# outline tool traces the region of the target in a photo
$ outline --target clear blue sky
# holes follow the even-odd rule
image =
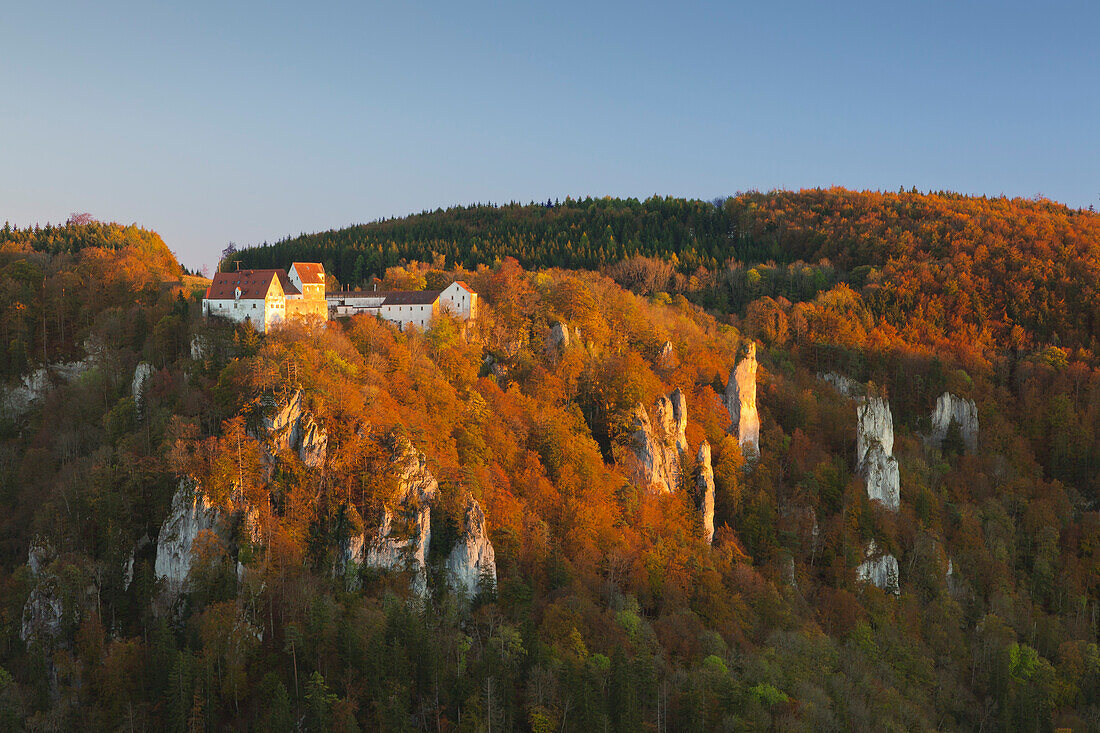
[[[1100,2],[707,2],[651,3],[201,2],[6,2],[0,32],[0,219],[21,225],[63,221],[72,211],[155,229],[188,266],[214,264],[228,240],[241,245],[453,204],[595,195],[712,197],[741,190],[839,185],[892,190],[900,186],[1022,196],[1041,194],[1076,207],[1100,203]]]

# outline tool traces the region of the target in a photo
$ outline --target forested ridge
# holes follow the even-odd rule
[[[469,268],[514,256],[524,267],[604,268],[637,256],[659,258],[671,263],[674,273],[656,288],[687,294],[715,311],[739,310],[762,294],[802,301],[840,281],[866,291],[868,305],[896,325],[927,327],[973,338],[1011,340],[1015,325],[1024,330],[1015,337],[1095,350],[1100,321],[1100,215],[1042,200],[975,197],[949,193],[861,192],[837,189],[742,194],[712,202],[671,198],[567,200],[549,203],[465,206],[296,237],[241,250],[230,258],[252,267],[276,267],[295,259],[321,262],[342,283],[360,286],[389,267],[412,261],[428,263],[440,259]]]
[[[483,297],[483,312],[472,325],[441,317],[428,331],[401,331],[369,317],[287,326],[266,335],[199,317],[201,293],[175,283],[172,268],[152,272],[132,264],[127,247],[90,246],[100,229],[77,229],[42,240],[23,233],[0,251],[0,291],[26,345],[21,362],[8,361],[9,388],[41,364],[86,357],[82,373],[55,383],[28,412],[0,417],[0,728],[360,730],[1100,730],[1100,369],[1096,359],[1098,217],[1045,202],[832,191],[743,195],[720,202],[602,200],[448,210],[249,249],[232,256],[259,268],[317,259],[345,282],[425,289],[463,278]],[[424,597],[411,587],[412,574],[379,572],[340,559],[350,537],[381,522],[395,491],[392,447],[411,444],[438,479]],[[679,388],[687,405],[685,485],[667,496],[649,492],[632,477],[632,414]],[[900,479],[900,510],[871,501],[856,464],[856,404],[819,376],[841,374],[889,400]],[[158,533],[186,482],[234,521],[196,541],[188,583],[177,597],[155,571]],[[466,495],[481,503],[498,575],[471,599],[448,586],[444,562],[462,539]],[[745,464],[723,397],[729,374],[749,343],[759,359],[760,458]],[[265,425],[292,392],[327,434],[327,454],[316,464],[274,444]],[[931,414],[944,391],[974,401],[981,424],[976,449],[966,447],[954,422],[941,446],[928,443]],[[704,439],[712,447],[716,537],[704,542],[696,492],[697,452]],[[857,578],[870,543],[899,560],[897,596]],[[60,323],[42,285],[115,272],[113,288],[66,288]],[[24,634],[28,611],[58,608],[50,633]],[[559,237],[580,241],[591,260],[551,261]],[[139,364],[151,375],[138,395],[132,379]],[[568,346],[553,345],[558,322],[572,335]],[[593,238],[610,227],[606,255]]]

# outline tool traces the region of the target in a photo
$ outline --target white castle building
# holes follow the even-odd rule
[[[433,318],[440,313],[446,311],[465,320],[476,319],[478,296],[464,281],[456,281],[441,291],[358,291],[330,293],[326,295],[331,315],[336,317],[363,314],[370,314],[404,327],[412,325],[422,329],[430,326]]]
[[[239,322],[249,321],[257,331],[266,332],[269,326],[289,318],[314,315],[323,320],[328,320],[328,305],[325,299],[325,273],[321,263],[292,263],[290,272],[280,269],[244,270],[216,274],[206,292],[202,306],[204,316],[218,316]]]
[[[288,271],[280,269],[244,270],[216,274],[203,299],[203,315],[224,317],[237,322],[249,321],[257,331],[266,332],[270,326],[288,318],[314,316],[326,321],[331,317],[369,314],[397,324],[401,327],[414,326],[423,329],[430,327],[433,319],[442,312],[448,312],[465,320],[476,318],[479,297],[464,281],[456,281],[441,291],[367,291],[326,293],[325,273],[322,264],[295,262]]]

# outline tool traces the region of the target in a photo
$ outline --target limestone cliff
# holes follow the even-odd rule
[[[209,500],[201,488],[186,480],[181,480],[173,499],[171,509],[158,534],[155,563],[155,576],[165,581],[170,594],[175,595],[182,591],[191,567],[192,551],[197,538],[204,531],[211,531],[216,528],[220,515],[219,511]]]
[[[867,548],[865,554],[865,561],[857,567],[857,577],[864,582],[869,582],[888,593],[899,595],[899,568],[897,560],[893,555],[879,552],[876,544],[872,539]]]
[[[495,551],[487,536],[485,515],[480,505],[472,496],[467,496],[463,533],[453,549],[447,561],[448,574],[455,586],[472,598],[480,591],[482,578],[491,578],[494,585],[496,581]]]
[[[302,408],[302,390],[295,390],[284,404],[275,403],[275,413],[265,419],[265,427],[276,450],[287,450],[296,452],[304,464],[311,468],[317,468],[323,465],[327,454],[327,433],[315,420],[312,414]]]
[[[747,344],[745,355],[730,375],[725,392],[725,403],[731,419],[731,432],[737,435],[743,456],[748,460],[753,460],[759,457],[759,444],[760,422],[756,397],[756,384],[757,366],[755,343]]]
[[[0,413],[16,419],[22,417],[43,399],[48,391],[57,383],[67,383],[84,373],[93,366],[93,361],[90,357],[80,361],[56,363],[40,368],[25,376],[15,385],[7,388],[0,386]]]
[[[900,476],[897,462],[892,453],[894,438],[891,412],[887,401],[881,397],[872,396],[861,399],[857,409],[857,469],[864,478],[869,497],[880,502],[890,510],[897,511],[900,506]]]
[[[60,639],[62,635],[62,621],[65,610],[60,585],[60,579],[49,568],[54,556],[53,549],[46,543],[36,539],[29,548],[27,565],[31,579],[34,583],[23,609],[20,631],[20,637],[27,645],[37,642],[49,644]]]
[[[862,395],[865,391],[864,386],[845,376],[834,372],[818,373],[818,378],[829,384],[840,394],[845,397],[854,398]]]
[[[420,596],[427,591],[426,561],[429,550],[431,533],[430,502],[437,498],[438,484],[428,467],[424,456],[416,451],[409,443],[399,443],[394,463],[397,480],[397,489],[384,508],[382,520],[378,528],[350,542],[349,559],[371,568],[390,571],[414,570],[413,588]]]
[[[676,490],[682,484],[680,457],[687,449],[686,429],[687,417],[686,399],[679,388],[668,396],[661,396],[654,402],[652,422],[643,405],[636,405],[632,420],[632,438],[634,453],[637,459],[635,479],[642,487],[650,487],[661,494]]]
[[[945,391],[938,399],[932,417],[932,429],[931,442],[936,447],[941,447],[946,437],[952,420],[957,423],[962,439],[968,452],[976,451],[979,431],[977,407],[973,400],[961,398]]]
[[[670,367],[676,364],[676,356],[674,348],[671,341],[666,340],[663,345],[659,354],[658,360],[658,364],[665,367]]]
[[[701,444],[698,455],[698,466],[697,489],[699,500],[700,511],[702,519],[704,538],[708,544],[712,544],[714,533],[714,499],[715,489],[714,474],[711,459],[711,448],[708,441],[704,440]]]
[[[563,351],[569,348],[570,344],[570,333],[567,325],[558,320],[551,328],[546,340],[547,348],[552,351]]]
[[[131,389],[137,412],[140,417],[143,411],[143,404],[148,382],[153,373],[153,369],[151,365],[145,362],[141,362],[135,368]]]

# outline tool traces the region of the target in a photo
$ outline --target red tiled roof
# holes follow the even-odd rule
[[[237,287],[241,290],[240,299],[264,299],[271,288],[273,279],[277,279],[285,292],[296,292],[290,284],[285,270],[279,269],[266,269],[264,270],[246,270],[224,273],[217,273],[213,279],[205,294],[205,299],[235,299]]]
[[[299,278],[303,284],[319,284],[323,285],[325,283],[323,266],[319,263],[310,263],[296,262],[292,264],[292,268],[296,271]]]
[[[476,293],[472,289],[465,281],[460,280],[454,282],[468,292],[472,294]]]

